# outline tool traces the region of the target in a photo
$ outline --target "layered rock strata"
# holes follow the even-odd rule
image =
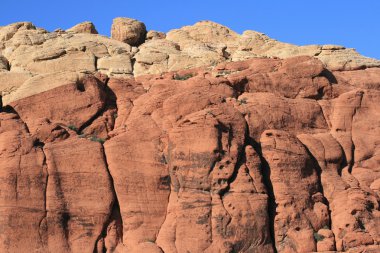
[[[193,26],[172,31],[165,35],[151,32],[146,41],[138,47],[90,33],[82,25],[75,31],[50,33],[27,23],[19,23],[0,28],[0,87],[2,91],[2,105],[0,115],[0,247],[2,252],[165,252],[169,253],[226,252],[380,252],[380,215],[379,211],[380,183],[380,104],[380,65],[377,60],[366,58],[342,47],[332,46],[297,47],[272,40],[259,33],[249,32],[239,35],[227,28],[211,22],[201,22]]]

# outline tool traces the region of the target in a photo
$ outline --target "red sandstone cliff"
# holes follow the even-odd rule
[[[0,113],[0,252],[164,252],[168,253],[229,252],[380,252],[380,215],[379,211],[380,181],[380,63],[339,46],[313,46],[299,47],[275,41],[251,30],[240,35],[215,23],[203,22],[164,34],[151,31],[147,33],[143,24],[137,21],[118,19],[113,26],[111,39],[99,36],[91,23],[84,23],[65,31],[47,32],[28,23],[20,23],[0,28],[0,87],[3,97],[3,106]]]

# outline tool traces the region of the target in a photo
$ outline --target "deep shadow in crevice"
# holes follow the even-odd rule
[[[119,243],[123,243],[123,222],[120,209],[120,205],[117,196],[114,184],[113,176],[112,178],[109,168],[105,151],[103,145],[102,149],[103,155],[104,164],[105,163],[109,178],[111,184],[111,188],[114,198],[114,200],[112,204],[112,209],[109,217],[107,222],[105,222],[101,233],[95,243],[94,248],[94,253],[113,252],[114,249],[106,249],[104,244],[103,252],[98,252],[97,249],[97,244],[100,239],[103,239],[107,237],[107,230],[110,224],[114,222],[114,224],[116,227],[117,238],[116,239],[118,240],[115,245],[115,248]]]
[[[236,177],[237,177],[240,166],[246,162],[246,159],[244,146],[240,147],[239,147],[237,160],[232,174],[228,179],[228,183],[226,188],[222,189],[219,194],[222,200],[224,195],[230,191],[230,184],[235,181]],[[230,148],[233,137],[232,126],[227,126],[223,124],[224,123],[217,121],[220,123],[216,126],[218,130],[218,147],[221,157],[225,155],[223,150],[223,146],[221,142],[223,133],[228,133],[228,144]],[[216,160],[215,163],[217,162]]]
[[[76,87],[78,91],[83,92],[85,92],[86,91],[85,86],[85,84],[81,81],[77,81],[76,83]]]
[[[260,144],[255,141],[249,135],[249,127],[246,122],[246,129],[244,145],[241,148],[238,153],[239,154],[237,160],[234,170],[233,174],[231,176],[228,180],[228,185],[220,194],[221,198],[230,191],[230,185],[237,177],[240,166],[246,163],[246,159],[245,146],[252,146],[259,156],[261,161],[261,169],[263,176],[265,186],[267,190],[268,196],[268,205],[269,227],[270,235],[274,253],[277,253],[276,247],[275,245],[274,220],[276,213],[276,203],[272,184],[270,178],[270,168],[263,156],[262,153]],[[223,125],[220,130],[226,132],[226,126]]]
[[[324,69],[320,75],[321,76],[326,77],[331,84],[337,84],[338,82],[336,78],[333,73],[329,70],[328,69]]]
[[[6,106],[1,108],[0,112],[4,112],[6,113],[13,114],[17,115],[20,120],[21,120],[24,125],[27,132],[30,133],[29,127],[28,126],[25,121],[21,118],[17,111],[11,106],[10,105],[6,105]]]
[[[38,147],[43,148],[45,145],[46,144],[38,139],[35,139],[33,143],[34,148],[35,147]]]
[[[252,146],[255,151],[256,151],[260,158],[261,164],[261,170],[265,187],[266,187],[268,196],[268,209],[270,232],[274,253],[277,253],[275,237],[274,224],[274,222],[276,214],[276,210],[277,206],[275,197],[272,183],[270,179],[271,171],[271,169],[268,163],[263,156],[261,147],[260,143],[256,142],[253,138],[249,137],[247,137],[247,144]]]
[[[325,196],[323,187],[322,182],[321,176],[322,174],[322,170],[318,162],[314,156],[312,154],[306,145],[302,144],[304,147],[307,153],[311,159],[310,163],[312,164],[308,167],[312,167],[316,169],[318,180],[318,184],[319,192],[321,192],[323,196]],[[323,203],[328,207],[329,221],[329,229],[331,229],[331,215],[330,204],[326,197],[323,198]]]
[[[9,113],[13,114],[17,114],[18,115],[17,111],[15,111],[15,109],[11,106],[9,105],[4,106],[6,107],[1,107],[1,112]]]
[[[103,84],[100,80],[98,84],[102,87],[104,94],[103,93],[104,104],[102,108],[87,121],[79,127],[78,131],[76,132],[81,133],[82,133],[84,129],[85,129],[91,125],[95,120],[101,116],[108,110],[112,109],[116,109],[117,110],[116,100],[116,96],[114,93],[107,85],[108,80],[106,80]]]
[[[71,218],[70,214],[68,213],[70,212],[66,212],[62,213],[62,214],[60,218],[61,218],[61,223],[62,227],[66,240],[66,241],[70,241],[68,240],[69,238],[69,222]]]
[[[234,91],[233,97],[237,99],[237,98],[245,92],[247,92],[247,86],[249,82],[247,78],[245,76],[244,78],[238,81],[233,85],[231,85]]]
[[[134,73],[135,65],[136,61],[137,60],[133,57],[132,59],[131,57],[131,65],[132,69],[131,72],[133,76]]]

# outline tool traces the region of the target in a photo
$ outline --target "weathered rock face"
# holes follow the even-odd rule
[[[83,33],[98,34],[98,33],[93,23],[86,21],[88,22],[83,22],[72,27],[66,30],[68,32],[79,33]]]
[[[90,33],[80,27],[74,31],[49,33],[28,23],[19,23],[0,28],[0,87],[2,95],[0,118],[0,252],[126,252],[131,253],[266,252],[380,252],[380,236],[380,69],[376,60],[365,58],[339,46],[317,46],[299,47],[275,41],[262,34],[250,31],[240,35],[223,26],[210,22],[200,22],[195,25],[172,31],[166,35],[152,32],[140,38],[149,39],[138,47]]]
[[[256,58],[276,58],[285,59],[297,56],[314,56],[322,62],[315,70],[307,69],[298,72],[308,64],[304,62],[294,64],[295,71],[303,74],[302,79],[297,76],[295,80],[290,80],[286,75],[286,69],[277,71],[275,62],[272,66],[272,71],[267,71],[269,76],[263,76],[259,70],[253,78],[256,84],[264,79],[280,78],[292,85],[302,86],[306,84],[310,86],[312,81],[315,81],[314,86],[319,85],[323,86],[305,90],[304,96],[317,96],[317,91],[325,86],[316,78],[305,83],[304,77],[313,77],[313,71],[317,71],[324,65],[331,71],[339,71],[335,78],[339,79],[341,86],[346,87],[344,80],[353,81],[363,88],[378,87],[378,81],[380,61],[362,56],[353,49],[347,49],[341,46],[329,45],[320,45],[298,46],[280,42],[270,38],[264,34],[253,31],[246,31],[241,35],[222,25],[208,21],[199,22],[191,26],[187,26],[170,31],[166,34],[154,31],[148,31],[142,22],[128,18],[115,18],[111,30],[111,38],[99,35],[91,22],[83,22],[65,31],[61,30],[50,32],[40,28],[36,28],[32,23],[22,22],[0,27],[0,91],[4,99],[4,104],[8,104],[16,99],[12,94],[17,93],[17,100],[30,94],[24,88],[31,78],[43,78],[47,74],[66,76],[62,72],[73,72],[69,76],[100,72],[112,77],[123,78],[135,77],[150,74],[161,74],[170,71],[175,71],[200,67],[208,67],[212,68],[220,63],[234,61],[243,61]],[[45,89],[55,88],[59,84],[53,85],[44,84]],[[359,72],[369,77],[361,82]]]
[[[124,42],[129,44],[132,46],[138,46],[144,42],[145,41],[146,33],[147,33],[145,25],[141,22],[133,19],[127,18],[123,18],[119,17],[114,19],[113,22],[111,30],[111,37],[116,40]]]

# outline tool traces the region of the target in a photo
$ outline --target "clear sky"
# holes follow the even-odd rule
[[[149,1],[141,0],[108,0],[104,1],[86,0],[1,0],[0,26],[19,21],[32,21],[35,25],[51,31],[57,28],[66,29],[82,21],[92,21],[100,34],[109,35],[113,18],[118,16],[131,17],[143,21],[149,30],[166,31],[186,25],[190,25],[201,20],[211,20],[222,24],[240,33],[246,30],[254,30],[262,32],[278,40],[299,45],[312,44],[336,44],[356,48],[361,54],[380,59],[380,0],[260,0],[227,0],[200,0],[178,1],[170,0],[165,1],[153,0]]]

